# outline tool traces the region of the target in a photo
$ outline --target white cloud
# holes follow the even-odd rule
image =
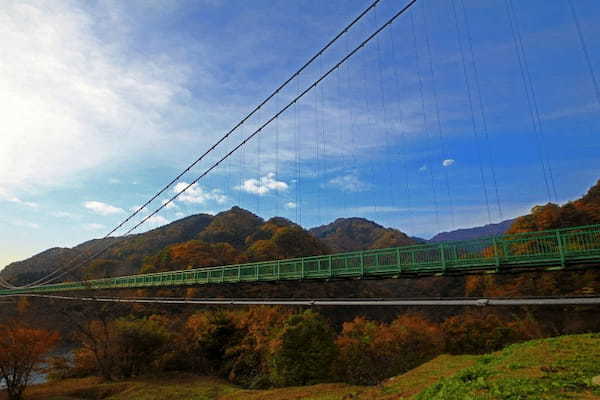
[[[88,223],[90,224],[86,224],[83,226],[85,230],[92,231],[100,230],[105,228],[105,226],[101,224],[95,223]]]
[[[285,205],[286,208],[291,209],[295,209],[297,206],[298,205],[294,202],[287,202]]]
[[[97,214],[105,216],[110,215],[119,214],[124,212],[124,210],[118,207],[113,206],[102,202],[96,201],[87,201],[83,203],[84,207],[96,213]]]
[[[172,209],[177,207],[177,206],[174,201],[169,203],[163,208],[167,209]],[[162,200],[161,204],[166,204],[168,200],[164,199],[166,200]]]
[[[228,197],[222,193],[222,191],[218,189],[214,189],[210,191],[206,191],[196,183],[191,186],[177,198],[177,201],[194,204],[203,204],[209,200],[217,202],[219,204],[225,203],[228,199]],[[174,194],[180,192],[186,188],[189,184],[185,182],[180,182],[175,185],[172,191]]]
[[[55,2],[7,0],[2,2],[0,17],[0,46],[4,62],[0,71],[0,103],[2,107],[2,132],[0,136],[0,185],[10,192],[38,190],[64,183],[68,178],[107,162],[126,159],[134,149],[139,153],[150,149],[166,136],[163,129],[168,113],[180,98],[188,93],[183,83],[186,79],[185,66],[178,65],[162,54],[140,61],[141,56],[130,50],[117,34],[108,38],[100,37],[97,28],[104,20],[88,13],[78,2],[62,1]],[[142,131],[145,141],[138,140]],[[22,203],[33,207],[33,203]]]
[[[109,183],[112,184],[116,184],[121,183],[121,180],[120,180],[116,178],[109,178]]]
[[[442,163],[443,167],[448,167],[452,166],[455,162],[455,160],[453,159],[445,159]]]
[[[250,193],[254,194],[263,195],[267,194],[272,191],[283,191],[288,190],[289,186],[286,182],[277,180],[275,174],[271,172],[264,176],[260,177],[260,179],[254,179],[254,178],[245,180],[242,185],[234,187],[237,190],[241,190]]]
[[[356,175],[352,174],[347,174],[349,175],[339,176],[330,180],[329,184],[338,188],[343,191],[350,192],[361,192],[369,190],[373,186],[366,182],[361,181]]]
[[[158,215],[153,215],[153,216],[149,218],[146,222],[149,224],[158,226],[163,225],[164,225],[170,222],[169,220],[162,216]]]
[[[421,172],[427,171],[427,169],[428,169],[426,165],[424,165],[420,167],[419,170]]]

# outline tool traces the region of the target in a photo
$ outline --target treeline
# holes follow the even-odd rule
[[[516,233],[530,232],[595,224],[600,224],[600,180],[593,186],[592,186],[584,196],[577,200],[568,202],[562,206],[552,203],[541,206],[537,206],[533,207],[531,213],[527,215],[519,217],[513,224],[508,231],[509,234]]]
[[[330,252],[326,245],[299,226],[283,218],[275,217],[265,222],[261,219],[244,210],[234,208],[228,212],[220,214],[212,223],[193,240],[168,246],[155,255],[146,257],[140,270],[141,273],[145,273],[233,264],[325,254]]]
[[[360,316],[344,324],[338,333],[322,315],[311,310],[297,311],[275,307],[255,307],[242,310],[202,311],[181,319],[159,315],[140,317],[123,317],[113,320],[93,320],[76,326],[74,337],[77,347],[72,360],[58,357],[50,360],[51,379],[100,375],[109,381],[162,372],[189,372],[200,375],[218,376],[240,386],[251,388],[313,384],[321,382],[340,381],[356,384],[375,384],[385,379],[410,370],[442,353],[482,353],[497,350],[510,343],[544,336],[541,325],[531,318],[511,320],[492,313],[470,311],[450,318],[438,325],[417,314],[401,315],[389,323],[375,322]]]

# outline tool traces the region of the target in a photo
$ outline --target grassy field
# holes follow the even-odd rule
[[[185,375],[174,375],[158,378],[154,377],[121,382],[106,383],[97,378],[74,379],[34,386],[27,390],[26,399],[35,400],[107,399],[114,400],[136,399],[145,400],[289,400],[302,399],[325,400],[373,400],[410,399],[418,400],[433,399],[448,400],[487,399],[491,400],[600,399],[600,334],[587,334],[538,340],[510,346],[500,352],[481,356],[457,356],[443,355],[405,374],[390,379],[375,387],[364,387],[335,383],[265,390],[247,390],[236,387],[218,379]]]

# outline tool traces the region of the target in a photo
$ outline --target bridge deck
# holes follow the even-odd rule
[[[600,262],[600,224],[563,229],[499,236],[472,240],[419,245],[280,260],[175,271],[100,279],[78,282],[67,282],[26,289],[0,290],[0,295],[24,293],[42,293],[78,290],[124,288],[162,287],[218,283],[232,283],[266,281],[371,277],[411,276],[415,275],[465,273],[480,271],[504,272],[526,268],[545,268],[554,267],[563,268],[569,265]]]

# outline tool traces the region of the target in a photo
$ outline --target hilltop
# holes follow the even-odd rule
[[[335,252],[340,252],[393,247],[417,244],[417,241],[411,238],[404,233],[396,229],[390,228],[386,228],[372,221],[362,218],[340,218],[329,224],[320,226],[310,229],[310,232],[316,237],[322,240]]]

